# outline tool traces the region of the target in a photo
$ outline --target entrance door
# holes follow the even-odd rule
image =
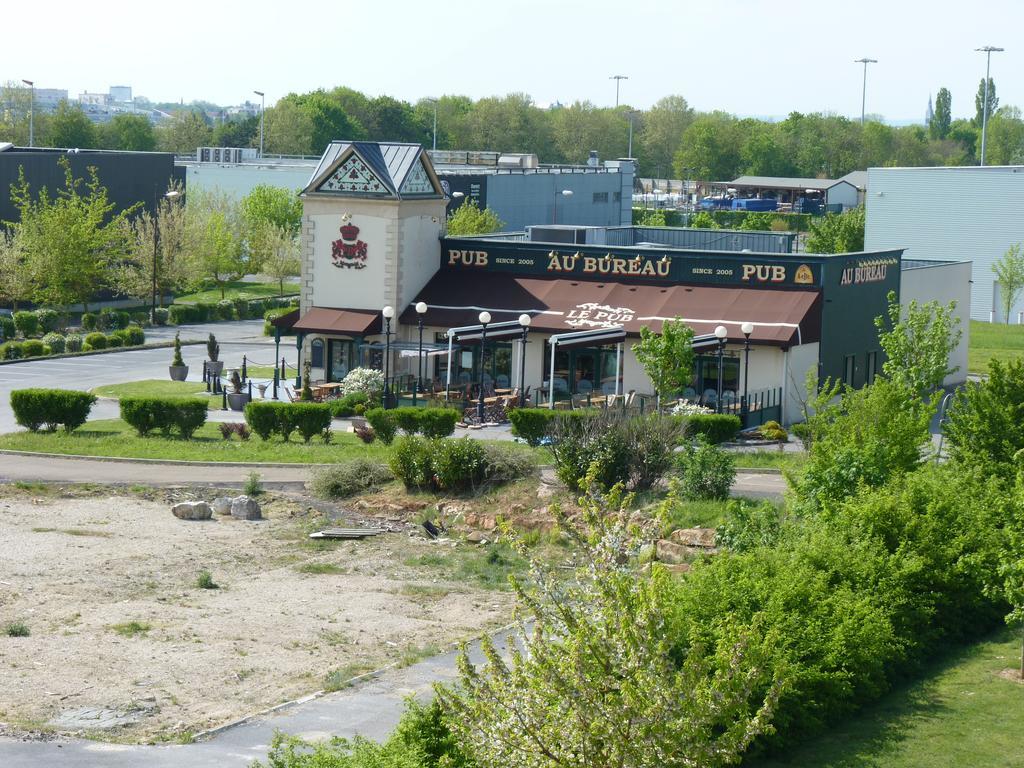
[[[328,360],[329,364],[326,373],[327,381],[342,381],[353,366],[354,352],[354,345],[352,341],[331,339],[328,342]]]
[[[592,392],[595,388],[597,380],[599,350],[593,349],[573,350],[572,359],[572,364],[574,384],[573,391],[578,394],[585,395]]]

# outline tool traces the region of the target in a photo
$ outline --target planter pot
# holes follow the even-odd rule
[[[250,400],[250,396],[246,393],[228,393],[227,398],[229,409],[236,411],[243,411],[245,406]]]
[[[266,384],[258,384],[257,387],[261,399],[265,399],[265,395],[268,385]]]
[[[169,372],[171,380],[176,381],[186,381],[189,369],[188,365],[180,366],[173,366],[169,366]]]
[[[224,361],[207,361],[206,366],[208,374],[216,377],[221,375],[224,367]]]

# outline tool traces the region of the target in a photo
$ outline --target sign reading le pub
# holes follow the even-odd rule
[[[819,286],[820,264],[797,264],[778,261],[755,261],[748,256],[731,259],[716,254],[710,257],[675,254],[662,254],[652,250],[650,255],[632,250],[604,251],[588,248],[565,252],[527,246],[522,244],[470,249],[456,248],[448,244],[443,262],[445,268],[517,273],[552,277],[575,276],[598,278],[652,281],[707,283],[772,286]]]

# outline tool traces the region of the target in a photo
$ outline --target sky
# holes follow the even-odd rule
[[[943,85],[951,90],[954,117],[974,115],[974,95],[985,70],[985,55],[974,50],[988,44],[1008,49],[992,55],[992,74],[1001,104],[1024,107],[1024,0],[845,0],[712,0],[570,1],[404,0],[243,0],[179,0],[173,4],[95,0],[86,14],[68,10],[80,3],[45,1],[7,4],[0,17],[0,81],[33,79],[38,87],[66,88],[72,97],[83,91],[106,92],[110,85],[128,85],[153,101],[208,100],[225,106],[258,99],[253,90],[265,91],[268,106],[287,93],[345,85],[373,96],[384,94],[411,101],[441,94],[465,94],[475,99],[517,91],[529,93],[538,105],[588,100],[601,107],[615,104],[615,75],[621,74],[621,102],[645,109],[665,95],[680,94],[697,110],[719,109],[743,116],[784,116],[791,111],[836,113],[859,118],[863,68],[853,60],[866,57],[879,60],[868,68],[866,111],[893,122],[922,121],[928,100]]]

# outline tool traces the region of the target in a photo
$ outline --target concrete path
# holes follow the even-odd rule
[[[127,746],[77,740],[69,741],[29,742],[0,738],[0,765],[4,768],[138,768],[245,768],[254,760],[265,760],[271,739],[277,730],[311,739],[322,739],[333,735],[348,737],[358,734],[382,741],[396,725],[404,707],[404,699],[411,695],[426,699],[430,696],[432,683],[454,680],[456,652],[452,651],[401,669],[389,669],[378,677],[339,692],[289,707],[222,731],[193,744],[168,746]],[[478,642],[471,645],[471,657],[477,662],[481,661]],[[499,633],[495,640],[499,648],[504,648],[506,633]]]
[[[11,390],[31,387],[46,387],[87,390],[103,385],[150,379],[168,380],[168,368],[171,358],[171,350],[163,348],[134,350],[98,355],[22,362],[0,366],[0,433],[18,430],[9,403]],[[176,331],[180,331],[182,340],[205,340],[212,331],[221,345],[221,358],[229,368],[241,365],[243,355],[260,364],[272,365],[275,355],[273,339],[262,336],[262,321],[239,321],[186,326],[147,329],[147,341],[171,341]],[[189,380],[202,387],[202,365],[206,357],[205,345],[183,346],[183,357],[190,370]],[[94,419],[117,418],[118,405],[111,401],[97,402],[91,415]],[[282,341],[280,351],[290,365],[295,365],[296,351],[293,339]]]

